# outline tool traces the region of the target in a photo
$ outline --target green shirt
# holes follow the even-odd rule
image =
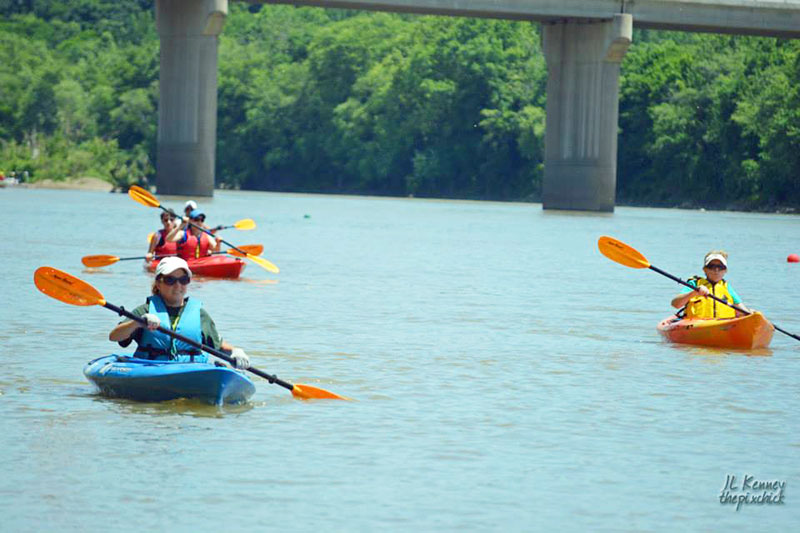
[[[213,320],[203,307],[200,310],[201,332],[202,344],[219,350],[221,347],[222,340],[217,331],[215,324]],[[124,348],[130,345],[131,341],[141,342],[142,332],[142,328],[137,328],[129,338],[118,342]],[[167,311],[170,319],[170,324],[161,324],[168,329],[178,316],[182,307],[174,307],[166,306]],[[139,317],[144,316],[149,310],[149,305],[146,303],[135,308],[131,313]],[[121,323],[129,320],[125,318],[119,322]]]

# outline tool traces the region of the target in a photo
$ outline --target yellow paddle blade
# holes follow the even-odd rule
[[[280,272],[279,268],[275,265],[269,261],[263,258],[247,253],[246,258],[254,262],[268,271],[276,274]]]
[[[263,252],[263,245],[257,244],[255,245],[241,245],[236,247],[246,253],[242,253],[235,249],[231,249],[225,250],[229,254],[238,257],[246,257],[246,254],[250,254],[256,256],[260,256]]]
[[[87,283],[67,273],[51,267],[43,266],[36,270],[34,276],[34,283],[41,292],[53,298],[68,304],[80,306],[105,305],[105,301],[101,293]]]
[[[132,185],[129,189],[128,193],[130,197],[139,203],[149,207],[160,207],[160,203],[155,196],[154,196],[148,191],[138,186]]]
[[[320,388],[304,384],[294,384],[291,392],[297,399],[329,399],[350,400],[350,399]]]
[[[155,232],[152,232],[148,234],[147,239],[148,243],[152,242],[153,237],[155,236]]]
[[[598,247],[601,253],[611,260],[628,267],[635,268],[649,268],[651,263],[639,252],[625,243],[608,236],[601,236],[598,241]]]
[[[107,266],[116,263],[121,259],[119,257],[111,255],[105,255],[101,254],[99,255],[94,255],[86,256],[81,259],[82,262],[85,266],[94,268]]]
[[[244,219],[237,221],[234,225],[234,227],[239,230],[252,230],[256,228],[255,222],[251,219]]]

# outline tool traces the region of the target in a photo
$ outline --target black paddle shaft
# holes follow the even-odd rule
[[[678,283],[693,289],[697,288],[689,283],[658,268],[651,265],[648,268],[673,280]],[[708,297],[729,306],[746,315],[752,314],[751,312],[747,311],[736,305],[728,302],[717,297],[710,293],[707,297]],[[800,336],[791,333],[779,327],[773,323],[772,326],[778,331],[799,341],[800,341]]]
[[[196,228],[212,237],[217,238],[221,242],[225,244],[231,248],[241,253],[246,257],[249,254],[228,242],[223,239],[216,237],[211,231],[194,224],[188,221],[188,225]],[[166,212],[174,216],[178,216],[171,210],[159,205],[160,208]]]
[[[199,343],[162,326],[158,326],[157,330],[162,333],[186,343],[194,347],[211,354],[227,362],[235,365],[234,359],[226,353],[216,349]],[[256,368],[250,367],[247,370],[265,379],[271,383],[277,384],[291,391],[295,388],[293,385],[278,378],[277,376],[268,374]],[[146,326],[147,322],[142,318],[137,316],[121,307],[106,302],[102,305],[120,315]]]
[[[142,260],[148,258],[145,256],[140,256],[136,257],[119,258],[118,261],[133,260]],[[158,259],[162,259],[168,257],[178,257],[178,254],[168,254],[166,255],[157,255],[153,256],[152,260]],[[223,251],[218,252],[211,252],[211,255],[222,255],[228,253]]]

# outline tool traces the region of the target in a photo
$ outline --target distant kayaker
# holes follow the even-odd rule
[[[742,314],[729,306],[721,303],[707,296],[710,294],[748,311],[738,294],[728,284],[723,278],[727,272],[727,263],[728,253],[722,250],[712,250],[705,255],[703,270],[706,278],[695,276],[687,281],[696,288],[692,289],[685,287],[680,294],[672,298],[671,305],[676,308],[685,307],[686,318],[698,318],[702,319],[721,318],[732,318]]]
[[[198,206],[196,202],[192,200],[190,200],[185,203],[184,210],[184,215],[188,217],[192,211],[198,209]]]
[[[177,252],[177,244],[167,240],[169,234],[178,224],[168,212],[162,212],[160,217],[163,227],[152,234],[148,251],[146,255],[146,260],[150,261],[156,256],[175,255]]]
[[[230,352],[237,368],[246,369],[250,364],[248,356],[241,348],[236,348],[220,338],[213,320],[203,307],[199,300],[186,296],[188,286],[191,281],[192,274],[185,260],[177,257],[167,257],[160,261],[155,272],[155,279],[152,286],[152,296],[131,312],[147,321],[146,328],[134,320],[123,320],[109,333],[109,341],[118,342],[122,347],[126,347],[135,340],[138,346],[133,356],[140,358],[156,360],[173,360],[185,362],[208,362],[208,356],[190,345],[157,331],[158,326],[162,325],[194,341],[216,349]]]
[[[203,257],[210,255],[213,251],[219,251],[220,246],[220,242],[197,227],[204,227],[205,215],[202,211],[196,209],[191,211],[188,217],[184,217],[182,221],[179,225],[172,229],[167,238],[168,241],[176,243],[178,256],[185,259],[189,259]]]

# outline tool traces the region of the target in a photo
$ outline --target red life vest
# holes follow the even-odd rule
[[[186,260],[195,258],[204,257],[210,255],[210,242],[207,234],[202,233],[198,239],[191,231],[187,229],[184,234],[184,238],[177,243],[177,252],[180,257]]]
[[[157,239],[157,244],[154,250],[155,256],[173,255],[177,253],[177,243],[173,242],[166,242],[166,236],[167,232],[163,228],[154,233],[153,239]]]

